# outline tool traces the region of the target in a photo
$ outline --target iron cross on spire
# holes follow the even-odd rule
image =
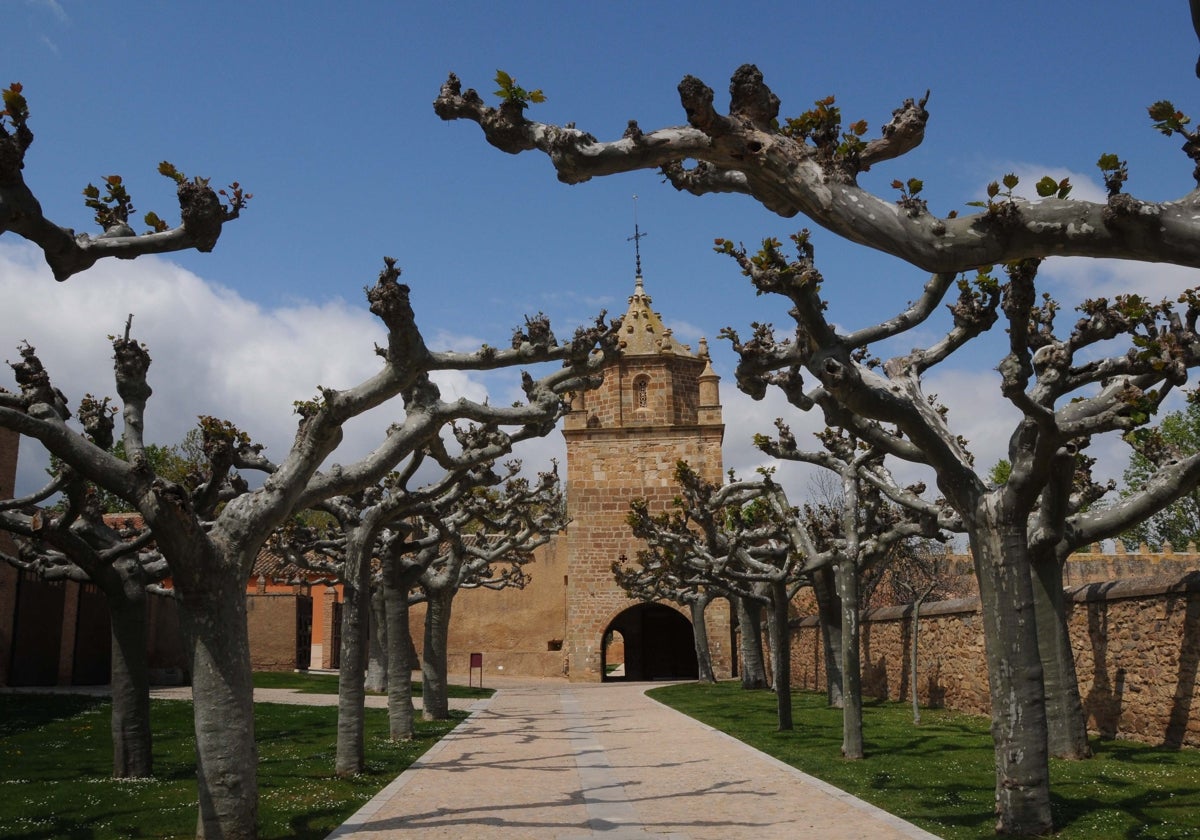
[[[635,241],[636,275],[639,279],[642,275],[640,260],[640,240],[649,234],[640,232],[637,216],[637,201],[638,197],[635,193],[633,197],[634,203],[635,229],[635,234],[627,239],[627,241]]]

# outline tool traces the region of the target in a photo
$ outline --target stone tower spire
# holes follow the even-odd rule
[[[645,291],[643,278],[640,273],[635,277],[635,293],[630,296],[628,309],[622,321],[620,344],[622,354],[627,356],[648,355],[667,353],[683,356],[692,356],[690,349],[675,340],[670,330],[664,326],[661,315],[652,309],[652,299]]]
[[[633,559],[644,545],[634,538],[625,520],[634,499],[647,499],[653,512],[668,511],[677,492],[673,478],[677,462],[686,461],[710,482],[723,481],[721,449],[724,429],[717,384],[705,341],[701,341],[699,354],[677,341],[653,307],[642,276],[639,253],[634,288],[620,328],[620,357],[604,370],[600,388],[576,395],[565,421],[569,525],[567,533],[567,629],[563,647],[571,680],[599,680],[606,672],[605,637],[617,633],[624,642],[623,664],[628,679],[689,676],[684,660],[695,662],[689,623],[674,606],[645,604],[630,600],[615,584],[611,566],[621,555]],[[711,609],[707,622],[711,639],[729,640],[729,617]],[[729,669],[729,641],[719,641],[713,659]]]

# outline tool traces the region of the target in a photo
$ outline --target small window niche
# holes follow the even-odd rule
[[[649,387],[650,381],[648,376],[644,375],[640,375],[633,381],[633,405],[635,410],[640,411],[649,411]]]

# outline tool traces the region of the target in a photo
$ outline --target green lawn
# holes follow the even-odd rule
[[[338,694],[338,678],[336,674],[297,672],[256,672],[253,676],[255,688],[276,688],[295,689],[303,693]],[[495,690],[476,687],[468,687],[450,684],[447,693],[447,697],[467,699],[491,697]],[[412,688],[414,697],[422,697],[422,683],[413,681]],[[368,694],[378,694],[378,692],[368,692]]]
[[[794,693],[795,730],[788,733],[777,732],[774,693],[742,691],[738,682],[715,685],[685,684],[652,689],[650,696],[735,737],[799,769],[908,820],[943,838],[979,838],[993,835],[994,769],[992,743],[986,718],[941,710],[922,710],[922,726],[914,727],[910,704],[868,702],[863,714],[867,759],[851,763],[840,758],[841,712],[826,707],[824,694]],[[1096,758],[1083,762],[1052,761],[1051,773],[1054,820],[1062,840],[1131,840],[1200,837],[1200,751],[1160,749],[1126,741],[1093,741]]]
[[[0,694],[0,837],[29,840],[194,837],[197,803],[191,702],[153,701],[155,779],[132,781],[112,781],[108,701],[90,696]],[[386,710],[366,710],[367,773],[350,780],[336,779],[333,774],[336,708],[256,703],[256,733],[259,746],[260,838],[323,838],[458,723],[466,713],[452,712],[452,722],[418,723],[418,739],[409,745],[388,740]]]
[[[775,696],[769,692],[743,692],[735,682],[712,686],[690,684],[657,688],[651,695],[786,762],[948,839],[992,836],[992,748],[986,719],[939,710],[923,710],[923,726],[913,727],[909,705],[869,702],[865,710],[866,760],[855,762],[840,760],[841,714],[825,706],[823,694],[797,693],[794,702],[796,729],[789,733],[775,732]],[[0,694],[0,837],[13,839],[191,837],[196,810],[191,704],[183,701],[154,701],[156,779],[136,781],[112,781],[107,700],[84,696]],[[458,722],[419,724],[419,739],[410,745],[389,742],[385,710],[367,710],[367,774],[344,781],[332,776],[336,708],[257,704],[261,838],[323,838]],[[1200,838],[1200,751],[1159,749],[1125,741],[1095,741],[1096,758],[1086,762],[1052,762],[1054,819],[1062,840]],[[280,679],[322,680],[326,677],[286,674]]]

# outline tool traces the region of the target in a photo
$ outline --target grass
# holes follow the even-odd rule
[[[23,840],[194,837],[197,810],[192,705],[183,701],[152,701],[155,779],[124,781],[112,780],[108,700],[100,698],[68,695],[1,694],[0,699],[0,837]],[[393,743],[388,738],[386,710],[366,709],[366,773],[351,779],[337,779],[333,774],[337,708],[258,703],[255,707],[259,760],[259,838],[324,838],[464,718],[466,713],[452,712],[451,722],[417,723],[418,738],[410,743]]]
[[[827,707],[824,694],[794,693],[794,732],[776,732],[775,696],[770,692],[745,692],[737,682],[716,685],[684,684],[653,689],[649,695],[803,771],[949,840],[992,836],[995,774],[988,719],[944,710],[922,710],[922,726],[913,726],[910,704],[867,702],[864,712],[865,761],[841,760],[841,712]],[[1132,840],[1200,837],[1200,751],[1162,749],[1127,741],[1093,741],[1094,759],[1081,762],[1051,761],[1052,809],[1058,838],[1065,840]]]
[[[291,671],[292,672],[256,672],[253,676],[255,688],[273,688],[294,689],[302,693],[331,694],[338,694],[338,675],[321,673],[317,674]],[[470,699],[491,697],[495,690],[477,687],[468,687],[450,684],[447,691],[448,698]],[[422,697],[422,683],[413,681],[412,688],[414,697]],[[381,694],[378,692],[366,692],[370,694]]]

